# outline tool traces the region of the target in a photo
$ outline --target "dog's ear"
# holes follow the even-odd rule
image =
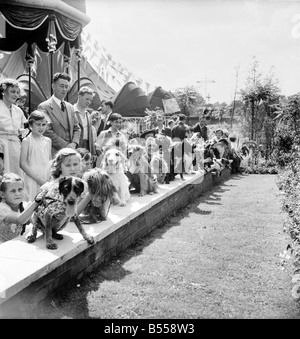
[[[81,194],[84,190],[84,184],[83,180],[82,180],[78,178],[74,178],[74,191],[78,196],[81,195]]]

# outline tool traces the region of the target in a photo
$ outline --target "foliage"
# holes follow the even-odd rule
[[[288,230],[293,240],[295,240],[300,244],[300,206],[299,202],[300,190],[300,146],[295,146],[291,155],[292,158],[288,165],[279,174],[277,183],[278,187],[284,195],[283,208],[289,215]]]
[[[199,116],[202,110],[201,108],[205,103],[205,101],[195,86],[187,86],[183,88],[177,88],[173,93],[178,103],[182,113],[186,115],[187,116]]]
[[[254,153],[253,157],[246,157],[242,160],[241,165],[241,172],[243,172],[249,174],[278,174],[278,168],[275,160],[271,159],[266,160],[264,156],[260,153],[259,152],[255,154]]]
[[[258,141],[259,143],[264,142],[268,150],[267,157],[269,156],[273,147],[273,139],[275,124],[273,121],[274,113],[279,102],[279,91],[278,82],[275,78],[272,67],[269,73],[265,77],[259,70],[259,65],[255,57],[252,66],[244,88],[240,92],[241,98],[244,104],[244,111],[243,111],[245,126],[247,126],[247,136],[254,140]]]

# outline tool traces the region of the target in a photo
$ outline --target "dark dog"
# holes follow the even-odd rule
[[[85,180],[88,186],[89,193],[91,194],[91,200],[83,211],[79,216],[80,221],[87,224],[100,222],[106,220],[111,204],[116,205],[121,205],[121,202],[117,193],[117,191],[108,173],[100,168],[94,168],[83,174],[83,180]]]
[[[57,249],[57,244],[53,242],[53,238],[59,240],[63,240],[63,235],[56,233],[60,230],[65,227],[72,217],[74,222],[84,239],[90,244],[94,244],[94,239],[85,232],[77,215],[77,205],[81,195],[84,190],[84,181],[75,177],[64,177],[59,180],[59,185],[50,189],[42,203],[35,211],[33,215],[33,222],[32,233],[27,236],[27,241],[31,243],[36,240],[37,232],[38,229],[42,231],[46,238],[46,247],[49,249]]]

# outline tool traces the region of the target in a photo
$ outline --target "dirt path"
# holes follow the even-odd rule
[[[285,251],[289,238],[283,231],[283,222],[285,215],[281,213],[279,193],[275,183],[276,175],[235,175],[219,186],[213,188],[153,232],[108,264],[45,302],[38,312],[38,317],[47,318],[71,317],[76,318],[104,318],[113,319],[130,318],[157,319],[236,318],[300,318],[300,308],[291,297],[291,274],[288,263],[283,270],[279,253]]]

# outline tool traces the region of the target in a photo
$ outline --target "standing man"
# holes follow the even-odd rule
[[[93,140],[92,125],[91,118],[89,113],[87,109],[92,102],[94,95],[95,94],[93,90],[86,86],[79,89],[77,102],[74,105],[74,109],[76,117],[78,121],[81,131],[78,148],[84,148],[88,150],[92,155],[96,155],[94,143],[97,140]]]
[[[157,125],[154,130],[155,130],[155,134],[161,134],[167,136],[171,138],[171,130],[170,128],[165,126],[164,123],[164,119],[163,115],[159,114],[157,114],[156,119],[156,125]]]
[[[204,116],[199,116],[199,122],[193,126],[193,132],[195,133],[199,132],[201,137],[206,141],[208,140],[208,130],[206,124],[206,117]]]
[[[102,101],[101,105],[99,109],[99,111],[100,109],[102,114],[101,116],[101,120],[99,128],[97,132],[97,136],[99,135],[101,131],[106,130],[110,127],[108,123],[110,115],[112,114],[113,105],[112,101]]]
[[[47,100],[39,104],[38,109],[44,111],[49,119],[49,124],[48,128],[45,132],[44,135],[48,137],[52,140],[52,158],[58,150],[67,147],[75,149],[79,143],[81,130],[74,112],[74,108],[72,104],[64,101],[70,86],[70,78],[68,74],[64,73],[55,73],[52,80],[53,95]]]

